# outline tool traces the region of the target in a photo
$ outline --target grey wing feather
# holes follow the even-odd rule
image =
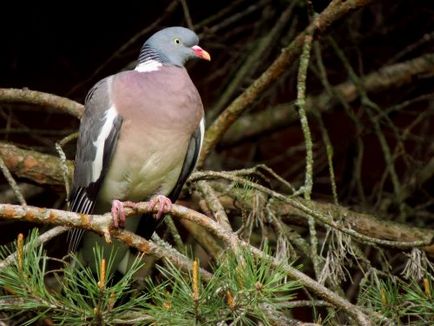
[[[79,138],[77,144],[77,151],[75,159],[75,166],[73,186],[70,197],[70,210],[76,212],[87,214],[92,213],[95,206],[96,199],[110,162],[112,156],[115,149],[122,122],[120,115],[115,118],[108,134],[101,144],[97,144],[97,140],[105,123],[106,113],[111,107],[108,91],[110,80],[106,78],[97,83],[89,92],[85,101],[85,112],[81,121]],[[78,228],[68,233],[69,251],[75,251],[84,232]],[[95,177],[92,173],[97,151],[97,146],[104,146],[103,150],[102,167],[99,176]]]

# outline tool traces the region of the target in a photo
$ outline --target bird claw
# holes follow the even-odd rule
[[[122,202],[118,200],[113,200],[112,202],[111,215],[112,213],[113,223],[114,227],[118,228],[119,227],[123,228],[125,225],[126,220],[125,207],[133,208],[133,210],[136,206],[136,204],[130,201]]]
[[[159,205],[158,211],[155,215],[155,217],[158,221],[161,217],[161,216],[170,212],[172,208],[172,203],[170,199],[163,195],[156,195],[149,200],[148,207],[149,209],[154,210],[156,205]]]

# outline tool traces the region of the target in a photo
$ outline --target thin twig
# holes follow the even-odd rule
[[[309,34],[305,35],[305,38],[302,52],[300,58],[300,62],[297,79],[297,95],[296,106],[298,109],[306,150],[306,161],[305,180],[302,191],[306,200],[310,200],[313,184],[313,143],[305,109],[306,101],[306,83],[307,71],[310,58],[310,52],[313,40],[313,31]],[[318,253],[318,241],[315,224],[315,219],[312,217],[308,217],[308,221],[310,238],[310,252],[316,276],[318,278],[321,271],[321,262]]]
[[[218,24],[206,28],[206,33],[216,33],[221,30],[228,27],[257,10],[263,7],[265,3],[269,1],[270,0],[263,0],[252,4],[242,10],[240,10],[234,14],[226,16],[225,19],[218,20]],[[200,24],[201,27],[204,24]],[[198,35],[202,37],[202,34]]]
[[[39,235],[36,240],[35,245],[38,246],[41,244],[45,243],[57,236],[63,233],[69,229],[68,227],[61,226],[57,226]],[[8,266],[15,261],[16,257],[17,257],[17,253],[16,252],[12,254],[11,254],[0,262],[0,270],[1,270]],[[25,245],[23,249],[25,251],[27,250],[28,246],[29,245]]]
[[[70,184],[71,175],[70,177],[69,173],[69,169],[68,169],[66,156],[60,144],[56,142],[55,147],[58,153],[60,161],[62,173],[63,175],[64,183],[66,194],[66,198],[68,206],[69,207]]]
[[[315,115],[319,123],[320,129],[322,134],[322,138],[325,144],[329,170],[331,188],[335,205],[338,204],[338,200],[337,187],[335,177],[333,159],[334,150],[330,138],[329,134],[326,128],[320,112],[318,111],[313,111],[317,113]],[[322,57],[321,50],[319,42],[314,42],[314,52],[317,60],[317,64],[321,81],[325,88],[327,93],[331,96],[333,96],[332,88],[328,80],[327,75],[326,69]]]
[[[209,255],[215,259],[218,259],[223,251],[220,245],[216,239],[206,230],[202,227],[189,221],[185,220],[178,221],[185,227],[189,235],[193,237],[197,242]]]
[[[58,143],[59,145],[63,147],[64,146],[71,141],[76,140],[74,139],[78,138],[79,133],[78,132],[75,132],[71,133],[67,136],[61,139]]]
[[[343,232],[361,241],[398,248],[408,248],[431,245],[434,237],[433,233],[427,233],[424,239],[420,239],[413,241],[393,241],[369,237],[356,231],[352,228],[347,227],[335,220],[333,218],[341,212],[339,211],[331,211],[326,213],[315,210],[315,205],[310,202],[304,201],[298,198],[289,198],[279,193],[273,191],[263,186],[242,178],[222,172],[195,172],[189,180],[194,181],[205,179],[211,179],[220,178],[233,181],[242,184],[246,185],[251,188],[258,190],[288,204],[304,213],[307,216],[313,216],[316,220]],[[338,219],[341,220],[342,216]]]
[[[277,105],[269,109],[240,117],[231,127],[227,132],[221,143],[224,147],[235,145],[239,143],[271,132],[288,126],[297,121],[298,117],[294,109],[294,103],[289,102]],[[360,81],[367,92],[376,93],[405,85],[410,83],[422,75],[428,73],[434,69],[434,53],[429,53],[422,56],[406,61],[391,65],[385,66],[362,77]],[[351,80],[334,86],[328,91],[326,85],[324,85],[326,91],[317,96],[308,96],[306,99],[306,110],[308,115],[313,113],[312,108],[320,112],[330,112],[335,108],[337,103],[343,104],[347,104],[357,99],[359,95],[357,88]],[[288,111],[288,107],[293,108]]]
[[[401,211],[401,215],[405,214],[403,207],[403,203],[401,199],[401,186],[398,175],[396,171],[392,153],[384,134],[381,129],[378,119],[374,119],[373,109],[379,112],[383,111],[374,102],[370,100],[365,89],[364,89],[359,77],[357,75],[343,52],[332,38],[329,38],[331,44],[337,55],[347,70],[350,77],[360,93],[362,102],[367,109],[366,111],[372,123],[373,123],[376,134],[383,152],[383,155],[386,162],[386,167],[390,175],[394,191],[394,195],[396,196],[396,201],[399,205]]]
[[[51,140],[41,136],[38,132],[34,133],[34,129],[32,129],[28,127],[23,123],[17,119],[12,111],[13,110],[8,110],[7,114],[3,109],[0,109],[0,114],[7,122],[5,130],[4,130],[6,135],[12,134],[15,128],[10,127],[13,125],[18,128],[26,131],[25,133],[31,138],[35,140],[41,144],[45,146],[51,147],[53,143]]]
[[[16,197],[21,205],[25,206],[27,205],[25,199],[20,190],[15,180],[6,165],[1,155],[0,156],[0,169],[2,172],[5,178],[8,182]]]
[[[164,222],[166,225],[175,243],[175,245],[178,251],[184,254],[186,253],[186,248],[184,244],[177,228],[171,216],[167,214],[164,218]]]
[[[232,228],[230,224],[229,219],[213,188],[211,187],[207,181],[203,180],[197,182],[197,186],[205,200],[209,208],[212,212],[217,222],[220,223],[223,227],[229,231],[232,231]]]
[[[188,7],[186,0],[180,0],[182,7],[184,15],[185,21],[186,19],[187,26],[191,29],[195,28],[194,27],[191,17],[189,8]]]
[[[245,1],[246,0],[235,0],[237,1],[233,1],[226,6],[225,6],[217,13],[213,15],[206,18],[195,25],[196,29],[204,27],[208,29],[208,26],[216,21],[221,21],[223,18],[233,16],[229,14],[232,10]]]
[[[325,10],[317,16],[317,19],[306,28],[304,32],[300,33],[281,53],[262,75],[257,79],[239,96],[234,100],[212,124],[207,131],[198,165],[200,168],[203,164],[205,159],[214,148],[225,132],[250,105],[256,99],[276,80],[284,73],[289,65],[293,63],[301,51],[305,35],[310,33],[312,30],[316,30],[320,33],[325,33],[333,23],[350,12],[366,5],[374,0],[355,0],[351,1],[333,0]]]
[[[303,188],[304,197],[306,200],[310,200],[312,191],[313,181],[313,146],[311,132],[309,126],[305,109],[306,101],[306,83],[307,71],[310,58],[310,52],[313,39],[313,35],[310,33],[305,36],[302,52],[300,58],[300,63],[297,78],[297,99],[295,104],[298,109],[302,129],[306,148],[306,162],[305,180]]]

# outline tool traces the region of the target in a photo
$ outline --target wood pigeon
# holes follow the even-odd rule
[[[194,168],[201,148],[204,132],[204,111],[200,96],[183,65],[190,59],[199,58],[210,61],[210,54],[198,46],[198,36],[192,31],[183,27],[168,27],[154,34],[146,41],[141,49],[137,65],[134,70],[121,72],[101,80],[90,90],[85,99],[85,111],[81,121],[77,146],[73,184],[70,199],[70,209],[75,212],[90,214],[101,214],[111,211],[114,217],[114,222],[147,238],[151,236],[155,229],[161,216],[169,211],[180,193],[183,185]],[[88,264],[93,262],[92,249],[97,241],[103,243],[102,238],[88,231],[83,238],[83,230],[73,230],[69,235],[69,251],[75,251],[79,246],[81,259]],[[158,205],[158,213],[155,217],[151,214],[125,220],[123,201],[147,201],[154,207]],[[128,249],[124,246],[117,254],[114,265],[119,263]]]

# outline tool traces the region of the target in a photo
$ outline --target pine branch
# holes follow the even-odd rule
[[[27,244],[23,246],[23,237],[20,233],[15,248],[9,248],[1,247],[0,257],[11,250],[16,250],[18,254],[17,258],[8,266],[0,271],[0,287],[3,291],[0,302],[3,311],[9,311],[16,316],[22,314],[24,325],[31,325],[38,320],[42,320],[46,323],[67,324],[112,325],[114,318],[124,325],[132,323],[130,313],[140,312],[144,315],[143,305],[147,298],[147,293],[133,293],[132,282],[134,274],[143,266],[140,259],[136,259],[123,276],[117,280],[113,280],[111,275],[106,273],[113,263],[113,255],[103,259],[103,251],[101,247],[96,246],[94,252],[95,274],[88,266],[84,266],[76,256],[72,255],[70,263],[64,262],[61,278],[57,270],[48,270],[48,264],[50,260],[40,243],[37,230],[33,230],[26,240]]]
[[[142,238],[130,232],[112,228],[112,218],[110,214],[100,215],[92,215],[80,214],[58,210],[37,208],[29,206],[25,207],[14,205],[4,204],[0,206],[0,216],[4,218],[13,219],[19,219],[47,224],[54,224],[81,228],[92,231],[104,236],[107,241],[111,241],[111,237],[120,240],[129,246],[134,247],[146,254],[151,254],[160,258],[165,257],[171,261],[182,270],[190,270],[192,265],[183,259],[181,254],[174,256],[173,252],[169,252]],[[175,217],[188,220],[197,224],[205,228],[226,243],[232,248],[246,248],[259,258],[269,260],[275,268],[282,265],[287,274],[315,293],[335,306],[343,310],[357,321],[359,325],[370,325],[368,317],[355,306],[306,275],[289,265],[284,264],[258,249],[239,239],[234,233],[227,230],[221,225],[200,213],[182,206],[173,205],[170,213]],[[149,213],[157,213],[158,208],[152,210],[147,203],[136,203],[136,209],[126,209],[126,216]],[[207,274],[204,270],[202,273]]]
[[[112,224],[112,218],[110,214],[100,215],[89,215],[53,209],[40,208],[31,206],[24,207],[16,205],[4,204],[0,204],[0,218],[16,220],[21,220],[50,225],[60,225],[70,227],[82,228],[86,230],[92,231],[104,236],[107,242],[111,242],[112,237],[121,241],[130,247],[133,247],[146,254],[148,254],[160,259],[165,258],[171,261],[181,269],[187,271],[191,269],[191,261],[185,256],[170,248],[155,244],[154,242],[146,240],[129,231],[118,229],[113,229]],[[211,275],[204,270],[201,270],[205,279]],[[140,212],[143,213],[152,211],[143,206]],[[130,215],[134,212],[128,208],[127,215]]]

